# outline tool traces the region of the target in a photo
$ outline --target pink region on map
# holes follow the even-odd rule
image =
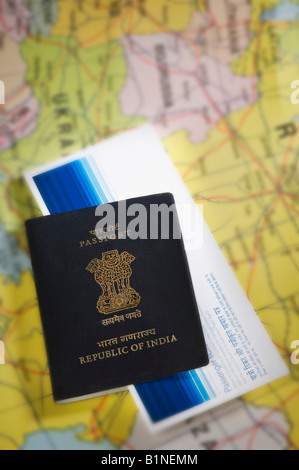
[[[4,117],[0,121],[0,152],[9,147],[13,144],[15,140],[28,136],[36,129],[36,124],[39,111],[39,107],[38,102],[34,96],[30,96],[27,100],[9,112],[5,113]]]
[[[238,59],[249,46],[254,37],[253,33],[250,28],[250,19],[252,12],[252,4],[246,0],[230,0],[229,2],[225,0],[209,0],[209,10],[202,13],[197,12],[193,15],[189,27],[181,33],[181,37],[186,41],[195,52],[201,56],[206,55],[213,57],[226,64],[231,64],[234,60]]]
[[[128,69],[128,76],[124,87],[120,95],[122,113],[128,116],[141,116],[155,125],[161,137],[165,137],[174,132],[184,129],[188,130],[190,140],[194,143],[202,142],[206,138],[207,132],[214,127],[219,120],[233,112],[241,110],[255,103],[258,97],[256,88],[257,82],[256,77],[237,76],[231,70],[228,64],[208,55],[195,55],[192,50],[178,35],[166,34],[160,34],[153,36],[135,36],[127,37],[121,40],[125,50]]]
[[[12,0],[8,1],[0,0],[0,32],[11,37],[15,42],[21,42],[29,33],[29,28],[31,16],[30,12],[25,8],[23,4],[23,0]]]

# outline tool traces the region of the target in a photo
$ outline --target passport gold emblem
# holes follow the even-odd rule
[[[125,251],[119,254],[118,250],[113,250],[102,254],[102,259],[93,259],[86,268],[90,273],[94,274],[95,281],[102,287],[102,294],[98,300],[97,305],[98,311],[103,314],[109,314],[128,309],[137,307],[141,301],[140,296],[130,285],[130,278],[132,274],[132,270],[130,264],[135,260],[134,256]]]

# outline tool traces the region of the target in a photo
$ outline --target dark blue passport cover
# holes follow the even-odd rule
[[[142,238],[132,239],[127,230],[131,222],[138,232],[136,214],[126,217],[127,226],[123,226],[118,203],[101,206],[103,217],[97,216],[95,207],[36,218],[26,222],[26,227],[49,364],[54,400],[58,402],[74,401],[119,389],[128,385],[141,383],[202,367],[208,364],[208,355],[182,238],[176,238],[180,228],[176,210],[170,212],[169,225],[169,237],[164,239],[161,232],[165,222],[158,218],[158,237],[150,239],[151,225],[150,206],[174,208],[174,200],[172,194],[167,193],[123,201],[127,209],[134,204],[141,204],[147,215],[146,224],[147,232],[142,231]],[[98,230],[98,224],[112,207],[116,214],[115,223]]]

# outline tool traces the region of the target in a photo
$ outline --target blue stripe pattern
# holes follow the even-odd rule
[[[82,158],[41,174],[34,177],[35,183],[48,209],[51,214],[90,207],[115,200],[109,188],[103,178],[98,168],[91,158]],[[216,396],[212,386],[202,370],[195,370],[161,379],[136,385],[134,385],[151,419],[155,423],[206,402]]]
[[[157,424],[160,421],[204,403],[210,400],[212,396],[215,396],[214,392],[209,393],[201,381],[198,371],[195,370],[141,384],[134,385],[152,421]]]
[[[55,214],[68,211],[86,208],[113,201],[111,193],[105,183],[98,169],[97,168],[95,173],[95,167],[88,158],[83,158],[72,162],[36,176],[34,178],[35,183],[48,209],[50,214]]]

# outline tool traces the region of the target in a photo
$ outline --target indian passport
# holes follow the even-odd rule
[[[75,401],[118,391],[129,385],[145,382],[206,366],[209,361],[203,332],[191,279],[174,198],[171,194],[165,193],[37,218],[27,221],[26,228],[49,365],[54,400],[58,403]]]

